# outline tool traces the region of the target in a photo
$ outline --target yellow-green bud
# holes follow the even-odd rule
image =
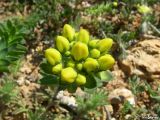
[[[60,62],[62,58],[61,59],[61,55],[59,51],[53,48],[47,48],[49,49],[45,50],[45,57],[50,64],[53,65],[54,65]]]
[[[100,55],[100,51],[96,49],[92,49],[90,52],[91,57],[94,58],[98,58]]]
[[[87,30],[81,28],[77,37],[77,41],[80,41],[87,44],[88,43],[90,38],[89,33]]]
[[[72,53],[70,51],[66,51],[65,54],[67,56],[68,56]]]
[[[75,33],[74,27],[73,29],[69,24],[65,24],[63,28],[63,36],[65,37],[70,41],[72,41],[74,37]]]
[[[118,3],[117,2],[113,2],[113,6],[116,7],[118,6]]]
[[[138,11],[139,12],[142,14],[152,13],[151,12],[151,8],[147,7],[149,6],[143,5],[137,5]]]
[[[75,82],[79,85],[84,85],[86,82],[86,77],[84,75],[78,74]]]
[[[57,36],[56,41],[56,45],[57,49],[61,52],[67,52],[65,51],[69,50],[70,46],[69,42],[65,37],[61,36]]]
[[[68,67],[61,70],[61,80],[68,83],[73,83],[75,80],[77,76],[77,72],[71,67]]]
[[[88,50],[88,46],[85,44],[81,42],[78,42],[74,44],[71,51],[71,55],[75,58],[74,59],[78,61],[82,59],[86,59],[89,53]]]
[[[93,40],[89,41],[89,47],[96,48],[97,44],[97,42],[100,40],[96,39],[98,40]]]
[[[100,70],[105,70],[109,69],[114,65],[115,61],[115,59],[109,54],[105,54],[107,55],[102,56],[98,59],[99,67]]]
[[[82,63],[78,63],[76,66],[77,70],[81,71],[83,67],[83,64]]]
[[[71,48],[76,42],[74,41],[73,41],[70,43]]]
[[[97,42],[97,49],[101,52],[105,52],[109,51],[112,46],[113,42],[114,41],[110,38],[106,38],[104,39],[103,39]]]
[[[83,65],[84,69],[88,72],[96,71],[98,69],[99,65],[97,60],[92,58],[87,58]]]
[[[52,68],[52,72],[55,74],[59,74],[61,72],[62,68],[62,63],[61,63],[59,64],[58,64]]]
[[[72,61],[68,61],[67,63],[67,67],[71,67],[74,68],[75,67],[75,63]]]

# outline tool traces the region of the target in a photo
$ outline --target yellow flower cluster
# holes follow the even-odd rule
[[[114,41],[110,38],[106,38],[101,40],[95,39],[97,40],[91,40],[89,33],[86,29],[81,28],[79,32],[75,32],[74,28],[67,24],[65,24],[63,28],[63,32],[62,36],[57,36],[55,42],[55,48],[48,48],[45,52],[45,57],[49,63],[53,66],[52,69],[53,74],[61,76],[60,77],[62,82],[71,83],[77,83],[77,85],[83,85],[85,84],[87,80],[86,75],[87,74],[91,72],[97,72],[104,71],[109,69],[114,65],[115,61],[114,58],[107,52],[111,49],[113,42]]]
[[[145,14],[152,13],[152,9],[149,7],[145,5],[139,5],[138,3],[137,8],[138,12],[142,14]]]

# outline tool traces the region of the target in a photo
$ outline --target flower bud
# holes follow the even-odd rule
[[[78,74],[75,82],[79,85],[84,85],[86,82],[86,77],[84,75]]]
[[[45,56],[48,62],[52,65],[54,65],[60,62],[62,58],[61,59],[61,55],[60,52],[53,48],[48,48],[50,49],[45,50]]]
[[[94,58],[98,58],[100,55],[100,51],[96,49],[92,49],[90,52],[91,57]]]
[[[106,38],[104,39],[103,39],[97,42],[97,49],[101,52],[105,52],[109,51],[112,46],[113,42],[114,41],[110,38]]]
[[[97,39],[95,40],[93,40],[89,41],[89,47],[94,48],[96,48],[97,42],[100,40]]]
[[[76,66],[77,70],[81,71],[83,67],[83,64],[82,63],[78,63]]]
[[[78,42],[74,44],[71,51],[71,55],[75,58],[74,59],[78,61],[82,59],[86,59],[89,53],[88,50],[88,46],[85,44],[81,42]]]
[[[61,74],[61,80],[68,83],[73,83],[75,80],[77,76],[77,72],[72,68],[71,67],[67,67],[67,68],[62,69]]]
[[[88,72],[96,71],[98,69],[99,65],[97,60],[92,58],[87,58],[83,65],[84,69]]]
[[[142,14],[152,13],[151,12],[151,8],[147,7],[149,6],[143,5],[137,5],[138,11],[139,12]]]
[[[66,51],[65,54],[66,56],[70,56],[71,52],[70,51]]]
[[[70,46],[69,42],[65,37],[61,36],[57,36],[56,41],[56,45],[57,49],[61,52],[65,52],[65,51],[69,50]]]
[[[72,41],[74,37],[75,33],[74,27],[73,29],[69,24],[65,24],[63,28],[63,36],[65,37],[70,41]]]
[[[74,68],[75,67],[75,63],[72,61],[68,61],[67,63],[67,67],[71,67]]]
[[[88,31],[84,29],[80,29],[79,33],[77,37],[77,41],[80,41],[87,44],[88,43],[90,38],[89,33]]]
[[[70,44],[71,48],[76,42],[76,41],[72,41]]]
[[[116,7],[118,6],[118,3],[117,2],[113,2],[113,6]]]
[[[62,63],[61,63],[59,64],[58,64],[52,68],[52,72],[55,74],[59,74],[61,72],[62,68]]]
[[[109,69],[114,65],[115,61],[113,57],[111,55],[107,54],[103,56],[102,56],[98,59],[99,67],[100,70],[105,70]]]

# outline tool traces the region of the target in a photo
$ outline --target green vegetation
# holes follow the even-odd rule
[[[5,22],[0,24],[0,43],[1,41],[0,50],[0,72],[5,72],[9,71],[8,65],[9,66],[10,64],[14,64],[14,61],[18,60],[23,54],[24,56],[25,50],[26,52],[26,47],[24,46],[25,40],[24,42],[26,32],[27,32],[23,26],[19,24],[18,26],[17,22],[18,24],[18,20],[17,19],[13,20],[15,19],[11,20],[13,21],[9,20]]]
[[[138,75],[129,75],[126,73],[122,78],[128,89],[132,92],[136,100],[136,105],[133,105],[125,99],[119,103],[113,104],[108,99],[108,95],[119,86],[114,81],[117,75],[121,70],[120,61],[125,59],[128,55],[127,51],[147,36],[147,38],[155,38],[159,39],[160,35],[160,22],[159,18],[160,8],[160,3],[156,0],[107,0],[91,0],[93,1],[81,0],[10,0],[0,2],[0,32],[0,120],[61,120],[88,120],[107,119],[114,118],[118,120],[131,119],[141,118],[148,115],[153,116],[160,117],[160,86],[158,81],[149,81]],[[113,106],[113,113],[105,109],[106,104]],[[156,72],[146,74],[157,74]]]

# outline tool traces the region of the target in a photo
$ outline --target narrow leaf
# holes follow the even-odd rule
[[[59,82],[59,77],[55,76],[50,76],[52,75],[48,76],[44,76],[41,80],[40,78],[40,82],[39,80],[40,84],[47,85],[51,85],[60,83]]]

